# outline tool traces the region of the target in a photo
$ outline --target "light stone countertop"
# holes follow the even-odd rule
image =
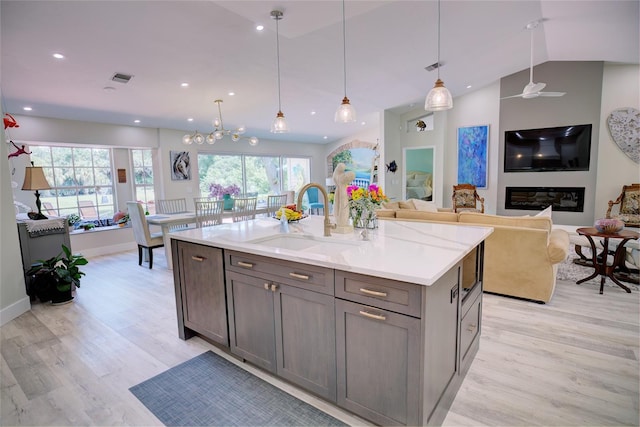
[[[296,250],[279,248],[250,242],[280,234],[280,223],[272,218],[260,218],[255,220],[169,233],[170,237],[174,239],[279,259],[303,263],[424,285],[432,284],[493,232],[491,227],[468,226],[404,221],[378,221],[379,227],[369,231],[369,241],[362,240],[360,228],[349,234],[339,234],[332,231],[332,237],[323,237],[323,217],[313,215],[289,226],[290,232],[295,237],[311,237],[317,241],[313,248]]]

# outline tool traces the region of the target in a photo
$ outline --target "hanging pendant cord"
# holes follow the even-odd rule
[[[275,17],[276,21],[276,36],[277,58],[277,68],[278,96],[278,111],[281,112],[281,96],[280,91],[281,93],[280,84],[280,72],[279,49],[279,20],[281,19],[280,15]]]
[[[220,103],[222,101],[216,101],[219,113],[220,125],[220,130],[223,131],[224,131],[223,119],[222,117]]]
[[[347,96],[346,85],[347,78],[346,71],[346,35],[345,12],[345,0],[342,1],[342,2],[343,28],[343,64],[344,90],[344,94],[345,98]]]
[[[530,83],[534,82],[533,81],[533,30],[534,29],[530,30]]]
[[[438,64],[437,68],[437,72],[438,80],[440,79],[440,4],[441,4],[440,0],[438,0],[438,34],[437,39],[438,37],[437,50],[437,64]]]

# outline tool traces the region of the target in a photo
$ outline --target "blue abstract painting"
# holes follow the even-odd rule
[[[489,129],[488,125],[462,127],[458,128],[458,183],[468,183],[474,185],[478,188],[487,188],[487,168]]]

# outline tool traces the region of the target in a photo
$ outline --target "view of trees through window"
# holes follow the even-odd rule
[[[230,155],[198,153],[198,168],[201,196],[208,196],[210,184],[219,184],[225,187],[234,184],[240,187],[242,193],[249,195],[256,195],[259,202],[266,202],[266,195],[275,194],[289,190],[297,191],[310,180],[310,160],[305,158],[241,155]]]
[[[146,213],[155,214],[155,198],[152,159],[152,150],[148,149],[132,149],[131,153],[133,168],[133,181],[135,196],[135,200],[144,204]]]
[[[35,166],[41,166],[51,189],[40,191],[43,214],[48,215],[66,216],[72,213],[79,214],[81,218],[89,220],[112,218],[115,208],[111,150],[107,148],[33,146],[31,146],[31,158]]]

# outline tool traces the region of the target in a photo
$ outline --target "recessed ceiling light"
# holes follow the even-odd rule
[[[231,91],[227,94],[230,96],[234,96],[235,94],[235,92]]]
[[[366,125],[366,122],[362,121],[364,122],[361,122],[361,125]]]
[[[262,25],[257,25],[256,28],[257,31],[262,31],[264,30],[264,26]]]
[[[181,82],[181,87],[189,87],[189,83],[185,82],[183,82],[182,84]]]
[[[64,59],[64,55],[59,53],[54,53],[53,56],[54,58],[59,59]]]
[[[188,118],[187,121],[191,122],[195,119],[192,118]]]
[[[135,123],[139,123],[142,122],[138,119],[135,119],[134,122]]]
[[[28,106],[26,106],[22,108],[24,109],[22,110],[27,111],[32,111],[32,107]]]
[[[107,86],[105,87],[103,87],[103,91],[108,92],[112,92],[116,90],[116,88],[115,87]]]
[[[472,88],[472,85],[467,85],[466,88],[468,89]]]
[[[326,136],[323,136],[323,139],[326,139],[324,140],[328,139],[328,136],[324,135]]]
[[[314,115],[316,114],[316,111],[310,111],[312,112],[309,114]]]

